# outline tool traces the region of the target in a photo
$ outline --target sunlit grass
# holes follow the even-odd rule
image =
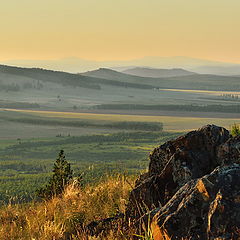
[[[42,111],[28,110],[16,110],[10,109],[7,111],[12,111],[24,113],[31,115],[44,117],[48,118],[71,119],[76,119],[92,121],[97,121],[122,122],[126,121],[127,122],[162,122],[165,131],[177,132],[181,131],[190,131],[198,128],[204,125],[209,124],[213,124],[225,127],[229,129],[231,125],[240,121],[236,118],[211,118],[189,117],[167,116],[155,116],[137,115],[115,114],[103,114],[85,113],[63,112]]]
[[[67,187],[62,197],[56,197],[50,200],[39,203],[34,203],[22,205],[9,205],[5,206],[0,209],[0,239],[34,239],[45,240],[76,239],[83,239],[88,236],[84,232],[85,226],[92,221],[94,221],[114,216],[120,212],[124,213],[132,185],[134,185],[135,177],[126,177],[123,175],[119,175],[115,176],[109,176],[96,185],[89,185],[84,188],[80,188],[74,184],[74,183]],[[111,233],[107,239],[119,239],[116,235],[121,236],[121,231],[115,233]],[[131,239],[130,235],[127,239]]]

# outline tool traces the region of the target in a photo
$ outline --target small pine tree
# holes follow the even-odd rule
[[[72,180],[73,176],[73,172],[71,169],[70,163],[67,162],[65,158],[64,152],[65,151],[61,150],[58,157],[55,162],[54,165],[53,171],[53,175],[49,182],[44,188],[40,188],[37,192],[38,197],[46,199],[48,199],[52,197],[60,195],[64,190],[64,189],[69,183]]]

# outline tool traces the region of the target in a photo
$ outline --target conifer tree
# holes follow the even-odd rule
[[[71,169],[70,163],[66,162],[65,155],[63,150],[61,150],[57,159],[55,163],[54,162],[53,174],[49,182],[45,187],[38,190],[37,189],[37,193],[38,197],[48,199],[52,197],[60,195],[64,190],[64,189],[69,183],[72,180],[73,176],[73,172]]]

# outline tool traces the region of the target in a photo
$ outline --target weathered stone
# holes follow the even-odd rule
[[[154,240],[163,240],[169,239],[173,240],[182,239],[200,240],[209,239],[240,239],[239,231],[240,227],[240,166],[237,164],[229,166],[216,168],[212,173],[201,178],[189,181],[181,188],[178,191],[164,207],[158,209],[157,213],[154,217],[151,225],[154,237]]]
[[[183,136],[171,141],[169,141],[159,147],[154,149],[154,150],[150,155],[149,175],[153,175],[161,173],[165,167],[167,163],[173,156],[173,155],[177,154],[180,159],[182,164],[190,165],[193,167],[200,167],[200,173],[198,170],[197,175],[200,175],[207,170],[213,165],[217,165],[216,158],[216,153],[217,147],[228,140],[230,136],[228,131],[224,128],[213,125],[208,125],[203,127],[198,130],[190,132]]]
[[[189,133],[174,140],[168,142],[153,150],[150,156],[149,172],[137,181],[135,189],[131,192],[130,201],[128,208],[129,215],[140,217],[146,210],[150,209],[150,210],[163,205],[174,195],[179,188],[189,181],[203,176],[210,173],[212,171],[220,164],[220,161],[216,154],[219,146],[227,141],[230,136],[228,131],[224,128],[213,125],[207,125],[196,131],[189,132]]]
[[[240,136],[236,136],[236,137],[231,138],[225,143],[220,146],[217,154],[219,161],[221,161],[223,165],[229,164],[232,163],[236,163],[240,164]]]
[[[174,140],[168,142],[155,149],[150,155],[149,171],[139,177],[134,188],[130,194],[129,203],[127,207],[127,214],[122,218],[124,228],[129,226],[129,222],[133,222],[138,226],[142,224],[142,229],[146,228],[151,222],[151,229],[154,236],[154,240],[181,240],[185,239],[198,240],[240,240],[240,136],[232,138],[226,129],[212,125],[207,125],[196,131],[191,132]],[[104,233],[117,226],[117,218],[111,218],[91,223],[88,228],[92,235],[102,235],[104,238]]]

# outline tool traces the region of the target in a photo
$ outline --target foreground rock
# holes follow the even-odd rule
[[[155,210],[156,213],[152,222],[152,228],[154,236],[154,240],[171,239],[197,239],[201,240],[206,239],[240,239],[240,166],[236,164],[228,167],[217,168],[210,174],[198,179],[190,181],[183,186],[164,207]]]
[[[228,239],[236,240],[240,238],[240,137],[231,137],[228,131],[224,128],[212,125],[207,125],[196,131],[191,132],[174,140],[168,142],[155,149],[150,155],[149,172],[143,175],[137,180],[136,185],[130,195],[130,199],[128,207],[128,217],[139,224],[143,221],[143,228],[149,224],[149,209],[150,213],[151,228],[154,236],[154,240],[175,240],[189,239],[193,240]]]
[[[240,240],[240,136],[236,137],[232,137],[226,129],[212,125],[207,125],[196,131],[191,132],[174,140],[168,142],[153,150],[150,156],[149,172],[138,178],[135,186],[130,195],[126,216],[120,218],[125,228],[130,223],[134,223],[136,227],[142,226],[143,229],[150,225],[155,240],[224,240]],[[89,229],[93,229],[92,236],[99,232],[102,233],[117,226],[115,222],[120,220],[114,218],[92,223]]]
[[[240,164],[240,136],[236,136],[236,137],[231,138],[226,142],[219,147],[217,155],[218,155],[218,159],[220,159],[222,163],[227,164],[235,163]]]
[[[198,178],[210,173],[218,166],[223,164],[223,161],[217,153],[220,145],[226,142],[230,137],[229,133],[226,129],[212,125],[208,125],[198,130],[191,132],[174,140],[167,142],[154,150],[150,155],[150,159],[149,172],[141,177],[137,182],[135,189],[131,192],[128,215],[134,217],[134,218],[142,216],[146,211],[165,205],[177,191],[181,187],[190,180]]]

